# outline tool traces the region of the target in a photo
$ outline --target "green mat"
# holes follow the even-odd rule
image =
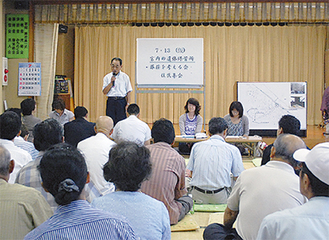
[[[193,207],[195,212],[224,212],[227,206],[227,204],[199,204],[195,203]]]

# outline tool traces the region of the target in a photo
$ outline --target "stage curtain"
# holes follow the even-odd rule
[[[102,3],[96,4],[92,3],[78,4],[75,3],[71,4],[49,4],[35,5],[35,22],[40,23],[50,23],[57,22],[69,24],[72,23],[110,23],[114,24],[121,23],[156,23],[163,22],[182,23],[186,22],[199,23],[219,22],[224,23],[263,23],[269,25],[269,23],[328,23],[329,19],[329,5],[328,1],[301,2],[252,2],[209,2],[203,1],[198,3],[189,1],[177,3],[166,2],[162,3],[136,3],[132,4],[126,3]]]
[[[106,98],[102,93],[103,76],[110,71],[110,61],[112,57],[121,57],[123,61],[123,70],[130,76],[133,89],[132,101],[135,102],[135,76],[136,38],[204,38],[204,53],[206,84],[206,102],[203,101],[203,94],[167,93],[137,93],[137,103],[141,108],[141,119],[149,124],[162,117],[167,118],[177,124],[179,116],[184,113],[183,106],[189,97],[196,97],[206,111],[205,117],[206,123],[213,117],[222,117],[227,114],[230,103],[236,99],[236,82],[308,82],[308,99],[307,124],[318,124],[321,120],[320,106],[324,84],[324,65],[325,45],[327,30],[325,26],[297,26],[275,27],[269,26],[221,27],[203,26],[183,27],[179,26],[159,27],[105,26],[77,26],[75,34],[75,104],[87,107],[89,111],[90,120],[94,121],[99,116],[105,114]],[[200,114],[204,115],[202,109]]]
[[[59,24],[35,24],[35,62],[41,62],[41,96],[36,97],[37,108],[36,109],[36,116],[42,119],[46,119],[52,109],[51,106],[53,100],[54,92],[54,82],[55,76],[56,58],[57,52],[58,34],[58,30]]]

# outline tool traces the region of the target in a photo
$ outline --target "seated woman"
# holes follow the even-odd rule
[[[24,239],[118,239],[137,239],[133,230],[124,218],[118,215],[114,215],[92,208],[85,199],[85,193],[84,188],[85,184],[89,182],[89,176],[84,158],[76,148],[67,144],[60,143],[56,145],[45,152],[40,162],[39,169],[45,190],[50,192],[54,197],[56,202],[60,205],[52,217],[35,229],[26,235]]]
[[[122,142],[111,149],[109,156],[109,160],[104,166],[104,176],[106,180],[115,183],[116,191],[93,200],[92,205],[97,208],[114,213],[120,214],[128,219],[137,235],[141,239],[170,239],[171,235],[169,215],[167,209],[163,203],[139,191],[142,182],[147,179],[151,172],[150,151],[144,146],[139,147],[135,142]]]
[[[65,103],[62,99],[58,98],[53,101],[52,106],[53,111],[49,114],[49,117],[54,119],[58,121],[62,126],[66,123],[74,120],[74,114],[73,112],[66,109],[65,107]]]
[[[229,110],[229,114],[225,116],[224,117],[228,125],[228,129],[227,134],[229,136],[245,136],[245,137],[249,135],[249,122],[248,118],[244,115],[243,114],[243,108],[242,104],[238,101],[235,101],[230,104]]]
[[[198,100],[194,98],[189,98],[184,106],[185,112],[184,114],[180,116],[179,120],[180,134],[183,135],[194,135],[201,132],[202,128],[203,119],[202,118],[199,114],[201,107]],[[193,144],[184,143],[180,143],[179,145],[179,149],[181,153],[186,154],[190,154],[190,151]]]

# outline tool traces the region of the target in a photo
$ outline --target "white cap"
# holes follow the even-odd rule
[[[298,161],[305,162],[305,163],[307,167],[312,173],[315,176],[321,181],[328,185],[329,185],[329,142],[325,142],[327,143],[321,143],[315,146],[312,150],[304,149],[300,149],[294,152],[293,157]]]

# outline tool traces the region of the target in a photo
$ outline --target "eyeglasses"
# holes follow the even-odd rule
[[[113,68],[118,68],[122,66],[118,65],[111,64],[112,69]]]

